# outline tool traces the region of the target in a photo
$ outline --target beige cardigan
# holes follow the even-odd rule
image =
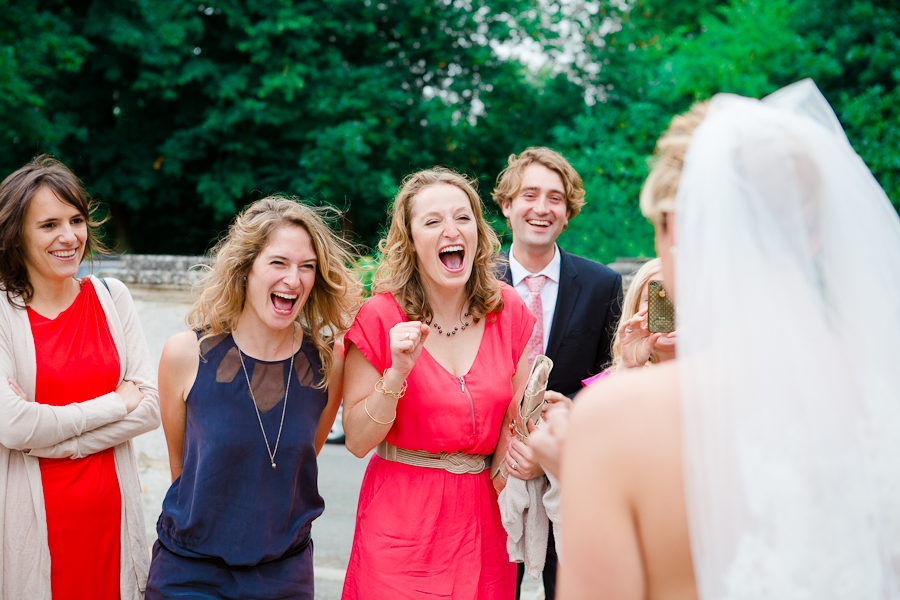
[[[108,278],[109,292],[100,280],[90,277],[105,314],[121,365],[120,379],[133,381],[143,393],[143,400],[129,415],[121,397],[113,392],[88,401],[59,407],[34,403],[36,372],[35,348],[27,311],[11,307],[4,294],[0,291],[0,544],[0,600],[50,600],[50,557],[47,539],[47,527],[38,457],[77,458],[114,446],[115,465],[122,496],[120,582],[120,600],[138,600],[143,597],[150,561],[140,497],[141,490],[131,438],[158,427],[160,420],[155,374],[141,326],[131,297],[123,282]],[[12,377],[24,390],[30,401],[20,399],[5,382]]]

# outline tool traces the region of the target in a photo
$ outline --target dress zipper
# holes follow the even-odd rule
[[[472,435],[475,436],[475,424],[474,407],[473,403],[472,398],[465,385],[464,376],[458,376],[461,386],[461,390],[466,394],[469,400],[470,404],[471,413],[472,421]]]

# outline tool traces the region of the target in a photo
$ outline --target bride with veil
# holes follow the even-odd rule
[[[833,111],[810,79],[778,91],[761,101],[722,93],[676,118],[657,144],[658,159],[641,193],[641,209],[654,225],[666,288],[676,303],[679,321],[678,359],[650,370],[620,375],[582,393],[573,411],[562,464],[563,545],[559,587],[561,598],[702,598],[706,600],[868,600],[900,598],[900,377],[896,348],[900,340],[900,220],[879,185],[849,143]]]

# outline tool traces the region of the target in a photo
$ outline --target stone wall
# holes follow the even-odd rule
[[[202,273],[198,266],[212,264],[212,259],[208,257],[164,255],[132,255],[126,254],[108,256],[92,262],[85,261],[79,269],[79,277],[91,273],[99,277],[114,277],[125,283],[175,289],[189,288],[198,282]]]
[[[188,289],[199,281],[202,272],[197,265],[209,265],[213,262],[210,257],[200,256],[156,255],[134,255],[126,254],[108,256],[92,263],[85,261],[79,270],[79,276],[84,276],[92,272],[99,277],[114,277],[126,283],[172,289]],[[626,290],[638,269],[649,259],[641,258],[620,257],[608,266],[623,275],[623,285]]]
[[[608,266],[622,275],[623,279],[623,290],[627,291],[636,273],[644,263],[648,262],[651,258],[618,257],[615,262],[608,265]]]

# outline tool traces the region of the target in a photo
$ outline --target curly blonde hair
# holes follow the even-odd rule
[[[494,274],[496,257],[501,246],[497,235],[484,218],[482,202],[477,193],[475,182],[466,176],[442,167],[435,167],[411,174],[404,179],[392,205],[390,226],[387,236],[378,243],[381,259],[374,276],[373,289],[374,293],[389,292],[395,296],[404,312],[410,320],[430,321],[433,316],[417,265],[411,229],[412,208],[415,197],[426,188],[437,185],[451,185],[463,191],[469,199],[477,228],[477,243],[472,272],[466,284],[466,294],[469,312],[475,323],[490,314],[502,311],[504,306],[500,284]]]
[[[569,220],[579,214],[585,203],[585,192],[582,180],[578,173],[562,155],[552,149],[544,147],[530,147],[518,155],[513,154],[508,157],[508,165],[498,176],[496,184],[492,194],[493,199],[502,210],[504,202],[510,204],[520,189],[525,169],[533,163],[538,163],[555,172],[559,175],[563,183],[568,215]]]
[[[328,385],[333,367],[332,347],[335,340],[347,331],[361,302],[361,285],[349,267],[355,254],[351,245],[339,237],[326,223],[340,214],[336,209],[310,207],[292,199],[281,197],[268,197],[254,203],[235,219],[225,236],[216,245],[211,253],[215,261],[212,266],[199,266],[206,272],[198,286],[197,297],[187,316],[187,325],[200,333],[200,340],[220,334],[232,332],[243,310],[246,297],[246,277],[255,261],[277,229],[292,226],[302,227],[308,234],[317,260],[315,282],[297,318],[305,336],[312,341],[322,360],[321,380],[317,386],[323,388]]]
[[[688,147],[693,133],[706,116],[709,105],[709,100],[694,104],[686,113],[675,116],[667,129],[656,143],[656,156],[650,173],[642,186],[640,197],[640,208],[643,215],[656,226],[665,228],[664,213],[673,211],[675,207],[675,198]]]

